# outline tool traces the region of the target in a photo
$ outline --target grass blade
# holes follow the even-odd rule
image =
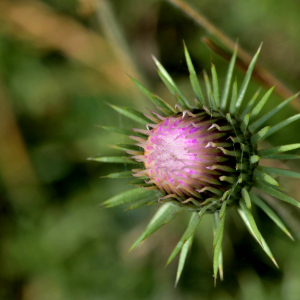
[[[252,201],[264,211],[284,233],[285,233],[293,240],[294,240],[292,236],[282,221],[272,209],[261,199],[254,193],[250,192],[250,196]]]
[[[257,116],[269,98],[274,88],[274,86],[269,89],[258,103],[253,109],[250,114],[250,122],[252,122]]]
[[[237,52],[237,44],[236,44],[233,55],[232,56],[228,69],[225,82],[224,88],[221,101],[221,110],[225,110],[226,109],[229,92],[230,88],[231,82],[232,77],[235,64]]]
[[[261,156],[259,157],[264,158],[266,156],[268,156],[274,154],[288,151],[293,150],[299,148],[300,148],[300,143],[296,143],[294,144],[284,145],[270,148],[261,150],[258,151],[258,156]]]
[[[262,43],[252,60],[249,66],[247,71],[243,82],[238,96],[237,102],[236,111],[238,111],[241,105],[247,89],[249,82],[251,78],[252,72],[254,68],[256,62],[262,46]]]
[[[299,93],[297,93],[283,102],[281,103],[269,112],[260,118],[252,124],[251,124],[249,128],[251,132],[254,132],[256,130],[264,123],[268,120],[274,115],[278,112],[284,107],[288,104],[295,98],[299,96]]]
[[[166,203],[160,207],[149,223],[145,230],[140,236],[134,243],[131,247],[129,251],[131,251],[135,248],[144,240],[155,232],[164,225],[168,223],[175,218],[178,214],[186,209],[181,207],[175,206],[169,203]]]
[[[262,182],[260,182],[256,181],[254,186],[263,191],[281,200],[291,204],[300,208],[300,203],[294,199],[281,192],[270,186]]]

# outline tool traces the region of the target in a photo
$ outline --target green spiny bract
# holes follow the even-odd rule
[[[226,211],[230,206],[235,206],[247,228],[276,266],[278,266],[269,248],[257,227],[251,211],[252,202],[259,207],[291,238],[289,231],[274,211],[257,195],[250,189],[254,187],[281,200],[300,207],[300,203],[282,192],[278,183],[270,174],[300,178],[300,174],[288,170],[259,166],[259,159],[296,159],[299,155],[280,154],[287,151],[300,148],[300,143],[280,146],[257,151],[257,143],[298,119],[300,114],[283,121],[272,127],[263,125],[293,99],[296,95],[286,100],[263,116],[258,119],[258,115],[270,96],[273,88],[269,90],[257,101],[259,92],[255,93],[242,110],[241,107],[253,69],[259,54],[260,48],[252,59],[239,92],[236,80],[230,90],[237,50],[236,48],[230,62],[222,95],[220,93],[216,68],[212,62],[212,85],[205,71],[204,75],[207,97],[204,96],[188,51],[185,46],[185,55],[190,75],[190,80],[195,96],[195,106],[190,104],[163,66],[154,58],[159,76],[178,102],[174,109],[167,103],[149,91],[132,77],[133,81],[146,97],[150,99],[160,111],[143,114],[133,109],[110,105],[113,109],[141,124],[147,128],[128,130],[110,127],[102,127],[105,129],[130,136],[136,144],[120,144],[115,146],[132,156],[91,158],[96,161],[135,164],[139,167],[131,171],[111,174],[106,177],[115,178],[133,177],[131,183],[138,187],[115,196],[101,204],[106,207],[111,207],[130,203],[129,209],[160,203],[160,207],[145,230],[132,246],[131,250],[165,224],[169,222],[183,211],[192,211],[192,216],[185,232],[168,259],[168,265],[180,251],[180,255],[176,283],[179,279],[195,232],[202,218],[205,213],[214,214],[213,267],[215,281],[220,271],[221,280],[223,276],[222,255],[222,243]]]

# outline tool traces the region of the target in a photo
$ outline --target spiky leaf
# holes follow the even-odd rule
[[[205,103],[204,98],[201,87],[198,80],[197,75],[195,70],[191,59],[187,48],[184,42],[184,51],[186,60],[190,75],[190,79],[193,90],[197,100],[202,105]]]
[[[100,206],[111,207],[117,206],[130,203],[147,198],[152,197],[158,199],[158,197],[162,195],[159,191],[155,190],[150,191],[139,187],[139,188],[132,189],[119,194],[107,200],[100,204]]]
[[[283,102],[281,103],[269,112],[260,118],[252,124],[251,124],[249,128],[251,132],[253,132],[255,131],[264,123],[288,104],[295,98],[299,96],[299,93],[297,93]]]
[[[182,273],[186,259],[188,251],[191,246],[193,238],[193,236],[192,236],[185,242],[181,250],[180,256],[179,259],[178,267],[176,276],[175,287],[176,287],[178,283]]]
[[[251,212],[248,208],[243,201],[240,201],[240,207],[244,214],[252,230],[255,237],[259,242],[262,246],[262,242],[261,235],[258,229],[255,221]]]
[[[238,111],[241,105],[245,95],[249,82],[251,78],[252,73],[256,62],[261,49],[261,45],[262,46],[261,44],[258,50],[250,63],[243,82],[238,96],[236,108],[237,108],[236,111]]]
[[[230,61],[230,62],[227,73],[224,87],[221,102],[221,110],[225,110],[227,105],[227,101],[229,93],[231,82],[233,72],[235,64],[237,52],[237,44],[234,50],[234,52]]]
[[[284,169],[270,167],[262,166],[258,166],[258,170],[259,169],[265,172],[289,177],[296,178],[300,179],[300,173]]]
[[[139,164],[138,162],[133,160],[129,157],[125,156],[113,156],[109,157],[98,157],[92,158],[94,157],[87,159],[89,160],[98,161],[96,162],[112,163],[116,163],[133,164]]]
[[[175,112],[170,105],[160,98],[152,93],[147,89],[140,83],[136,80],[134,78],[130,77],[133,82],[141,91],[145,96],[157,106],[163,108],[167,113],[167,115],[171,115],[171,114],[175,113]]]
[[[141,124],[145,125],[149,123],[149,120],[140,112],[134,109],[125,107],[120,107],[115,105],[111,105],[110,103],[110,107],[111,107],[119,113]]]
[[[181,212],[185,210],[186,210],[186,208],[175,206],[169,203],[166,203],[160,207],[156,213],[153,217],[143,233],[140,236],[134,243],[131,247],[130,251],[137,247],[140,243],[155,232],[164,225],[168,223],[172,220]]]
[[[292,123],[300,119],[300,114],[297,114],[275,125],[266,133],[265,137],[267,137],[275,133],[279,130]]]
[[[250,122],[252,122],[257,116],[269,98],[274,88],[273,86],[272,88],[270,88],[258,103],[253,109],[250,114]]]
[[[134,177],[132,175],[132,171],[126,171],[122,172],[112,173],[110,174],[102,177],[113,178],[130,178]]]
[[[269,248],[263,237],[261,235],[261,239],[262,243],[260,243],[253,231],[253,230],[243,210],[239,209],[238,210],[238,211],[241,217],[250,233],[257,241],[262,247],[262,248],[265,252],[270,258],[272,260],[276,267],[278,267],[277,263],[274,258],[274,257]]]
[[[261,150],[258,151],[258,155],[263,158],[267,156],[273,155],[274,154],[288,151],[293,150],[299,148],[300,148],[300,143],[296,143],[294,144],[284,145],[270,148]]]
[[[293,240],[294,240],[292,236],[286,227],[281,220],[271,208],[261,199],[254,193],[252,192],[250,192],[250,196],[252,201],[262,209],[274,222],[277,226]]]
[[[300,208],[300,203],[298,202],[294,199],[281,192],[270,186],[262,182],[257,182],[259,181],[255,182],[255,187],[281,200],[287,202],[296,206]]]
[[[181,249],[186,241],[191,237],[193,236],[196,230],[199,225],[202,218],[198,216],[198,213],[193,213],[189,223],[186,230],[174,249],[171,254],[169,258],[168,257],[167,265],[172,261]]]

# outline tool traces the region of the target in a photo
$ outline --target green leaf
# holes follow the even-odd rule
[[[199,214],[194,212],[192,215],[192,216],[186,230],[174,249],[171,254],[169,258],[168,257],[167,265],[172,261],[181,249],[186,241],[191,237],[193,236],[196,230],[199,225],[202,218],[197,215]]]
[[[213,244],[213,245],[214,250],[222,233],[223,232],[225,219],[226,209],[227,200],[225,200],[222,205],[219,216],[219,219],[217,223],[216,230],[214,235]]]
[[[255,144],[263,138],[267,137],[266,136],[266,135],[270,129],[270,126],[267,126],[265,127],[251,137],[251,144],[253,145]]]
[[[97,161],[97,162],[112,163],[116,163],[133,164],[140,164],[140,163],[131,159],[130,157],[126,156],[118,156],[114,157],[113,156],[109,157],[102,157],[88,158],[88,160]]]
[[[265,136],[266,137],[267,137],[273,134],[279,130],[283,128],[291,123],[300,119],[300,114],[296,114],[298,115],[295,115],[275,125],[269,130]]]
[[[149,120],[140,112],[131,108],[121,107],[114,105],[109,104],[109,106],[115,110],[119,113],[141,124],[145,125],[149,123]]]
[[[236,109],[237,93],[237,82],[236,79],[233,85],[232,96],[230,104],[230,113],[231,115],[235,115]]]
[[[259,169],[268,173],[272,173],[275,174],[289,177],[296,178],[300,179],[300,173],[284,169],[268,167],[264,166],[258,166],[258,170]]]
[[[108,131],[113,132],[119,133],[125,135],[125,136],[129,136],[135,134],[132,130],[120,128],[115,127],[103,126],[99,126],[102,128]]]
[[[231,84],[231,81],[235,64],[237,52],[237,45],[236,45],[229,65],[227,73],[224,87],[221,102],[221,110],[223,110],[224,111],[226,109],[229,92]]]
[[[265,252],[270,258],[272,260],[276,267],[278,267],[277,263],[274,258],[274,257],[269,248],[263,237],[261,236],[262,243],[260,243],[255,235],[249,222],[247,218],[246,217],[245,212],[240,209],[238,209],[238,211],[241,217],[250,233],[259,243],[262,247],[262,248]]]
[[[216,244],[214,247],[213,270],[214,268],[214,281],[216,287],[216,281],[218,273],[218,268],[221,272],[220,271],[221,278],[223,278],[223,274],[222,269],[223,269],[222,264],[222,242],[223,238],[224,226],[225,213],[226,207],[225,207],[223,215],[223,218],[221,219],[217,212],[214,215],[214,227],[216,228],[214,232],[214,243],[216,239]]]
[[[204,69],[203,74],[205,83],[206,91],[209,102],[210,107],[208,108],[213,108],[211,104],[211,99],[212,91],[210,81],[208,76],[205,70]]]
[[[193,237],[190,237],[184,244],[181,250],[178,266],[177,273],[176,277],[175,286],[176,287],[178,283],[182,273],[186,259],[188,251],[192,243]]]
[[[244,118],[240,127],[241,131],[244,133],[245,133],[249,122],[249,114],[246,114]]]
[[[248,192],[246,188],[247,187],[243,187],[241,193],[242,191],[242,196],[245,202],[247,207],[251,210],[251,200]]]
[[[281,220],[271,208],[261,199],[254,193],[250,192],[250,196],[252,201],[264,211],[284,233],[285,233],[293,240],[294,240],[292,236],[286,227]]]
[[[127,210],[125,211],[130,210],[145,206],[148,206],[158,203],[158,197],[156,196],[150,196],[146,198],[138,201],[134,203],[126,209]]]
[[[272,185],[279,186],[279,184],[273,177],[268,174],[264,172],[259,170],[260,169],[255,169],[254,172],[254,177],[258,180],[262,180]]]
[[[212,75],[213,91],[214,98],[217,110],[218,108],[219,110],[220,104],[219,91],[218,78],[216,69],[214,64],[212,63],[211,69]]]
[[[138,188],[132,189],[121,193],[107,200],[100,204],[100,206],[111,207],[113,207],[121,205],[126,204],[140,200],[151,197],[157,197],[162,196],[160,192],[156,190],[146,190],[142,188]]]
[[[172,220],[181,212],[187,209],[185,208],[179,207],[174,205],[170,203],[166,203],[160,207],[156,213],[153,217],[143,233],[140,236],[134,243],[131,247],[130,250],[131,251],[135,248],[144,240],[155,232],[164,225],[168,223]]]
[[[236,111],[238,111],[241,105],[247,89],[249,82],[251,78],[252,72],[254,68],[256,62],[261,49],[262,43],[252,60],[249,66],[247,71],[243,82],[238,96],[237,102]]]
[[[132,175],[132,171],[123,171],[125,172],[112,173],[108,175],[102,177],[113,178],[130,178],[134,177]]]
[[[141,148],[135,145],[131,144],[117,144],[111,147],[126,151],[141,151]]]
[[[253,164],[258,162],[260,158],[260,157],[256,155],[252,155],[251,157],[250,155],[250,163]]]
[[[260,87],[255,93],[248,103],[247,104],[240,117],[242,119],[243,119],[245,115],[251,111],[254,105],[256,100],[260,93],[261,89]]]
[[[293,150],[299,148],[300,148],[300,143],[296,143],[294,144],[284,145],[270,148],[261,150],[258,151],[258,155],[262,158],[265,158],[263,157],[267,156],[278,153]]]
[[[173,80],[169,74],[156,58],[153,55],[153,59],[158,69],[158,73],[160,77],[164,83],[170,91],[175,97],[178,101],[182,108],[187,109],[189,108],[189,104],[188,102],[182,93]]]
[[[190,79],[193,90],[197,100],[202,105],[205,103],[204,98],[201,87],[198,80],[197,75],[196,73],[191,59],[187,48],[184,42],[184,51],[186,60],[190,75]]]
[[[243,201],[238,202],[240,203],[241,210],[242,210],[252,230],[255,237],[262,246],[262,240],[261,235],[258,229],[255,221],[251,212],[248,208],[244,203]]]
[[[171,106],[163,100],[161,99],[157,96],[152,93],[147,89],[140,83],[136,80],[134,78],[130,77],[133,82],[141,91],[145,96],[157,106],[163,108],[167,113],[167,115],[171,115],[175,113],[175,109],[174,111]]]
[[[281,200],[296,206],[299,208],[300,208],[300,203],[294,199],[281,192],[270,186],[262,182],[255,182],[255,187]]]
[[[267,159],[284,160],[299,159],[300,159],[300,155],[286,154],[277,154],[273,155],[268,155],[262,158]]]
[[[268,120],[274,115],[278,112],[295,98],[298,97],[299,93],[297,93],[283,102],[281,103],[269,112],[260,118],[252,124],[251,124],[249,128],[251,132],[253,132],[257,130],[260,126]]]
[[[252,122],[257,116],[269,98],[274,88],[274,86],[271,88],[270,88],[258,103],[253,109],[250,114],[250,122]]]
[[[189,107],[188,103],[182,98],[178,92],[179,91],[178,88],[173,86],[160,71],[158,71],[158,75],[159,75],[161,79],[169,90],[173,95],[177,101],[180,106],[184,109],[188,109]]]

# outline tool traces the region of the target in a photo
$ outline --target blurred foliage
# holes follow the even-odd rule
[[[97,205],[116,193],[129,188],[125,179],[98,178],[114,171],[128,170],[128,166],[106,165],[89,162],[85,158],[99,154],[120,154],[108,145],[125,142],[126,138],[103,131],[97,125],[117,126],[129,128],[134,125],[113,111],[106,103],[120,104],[140,109],[153,108],[136,89],[126,74],[139,78],[154,91],[170,102],[175,103],[159,80],[150,55],[156,55],[191,99],[192,95],[188,80],[188,72],[184,60],[182,40],[185,40],[199,74],[210,65],[210,53],[218,69],[218,76],[225,76],[227,64],[201,43],[201,37],[206,36],[206,31],[167,2],[156,0],[110,0],[74,0],[14,1],[0,0],[0,149],[0,299],[49,300],[106,299],[186,299],[273,299],[298,300],[300,295],[299,228],[299,213],[287,205],[278,206],[276,201],[269,199],[296,237],[296,242],[291,242],[259,210],[255,211],[260,227],[280,266],[279,270],[274,267],[232,212],[228,221],[224,245],[225,281],[213,288],[212,267],[212,217],[206,216],[201,224],[179,286],[174,290],[176,262],[164,269],[167,258],[183,232],[187,220],[183,215],[152,237],[132,253],[126,255],[130,246],[146,224],[156,206],[125,212],[119,209],[100,210]],[[203,1],[189,0],[192,5],[233,39],[239,38],[239,43],[252,54],[260,43],[265,42],[259,61],[293,90],[299,89],[300,69],[300,29],[299,16],[300,2],[289,0],[240,1],[228,0]],[[299,121],[269,140],[273,145],[299,142]],[[282,179],[281,184],[299,201],[299,189],[297,181]],[[292,115],[293,109],[289,106],[275,121]],[[280,97],[274,95],[266,110],[280,102]],[[299,162],[291,162],[288,166],[295,171],[300,169]],[[254,81],[249,92],[254,93],[259,86]],[[235,71],[240,85],[243,74]]]

